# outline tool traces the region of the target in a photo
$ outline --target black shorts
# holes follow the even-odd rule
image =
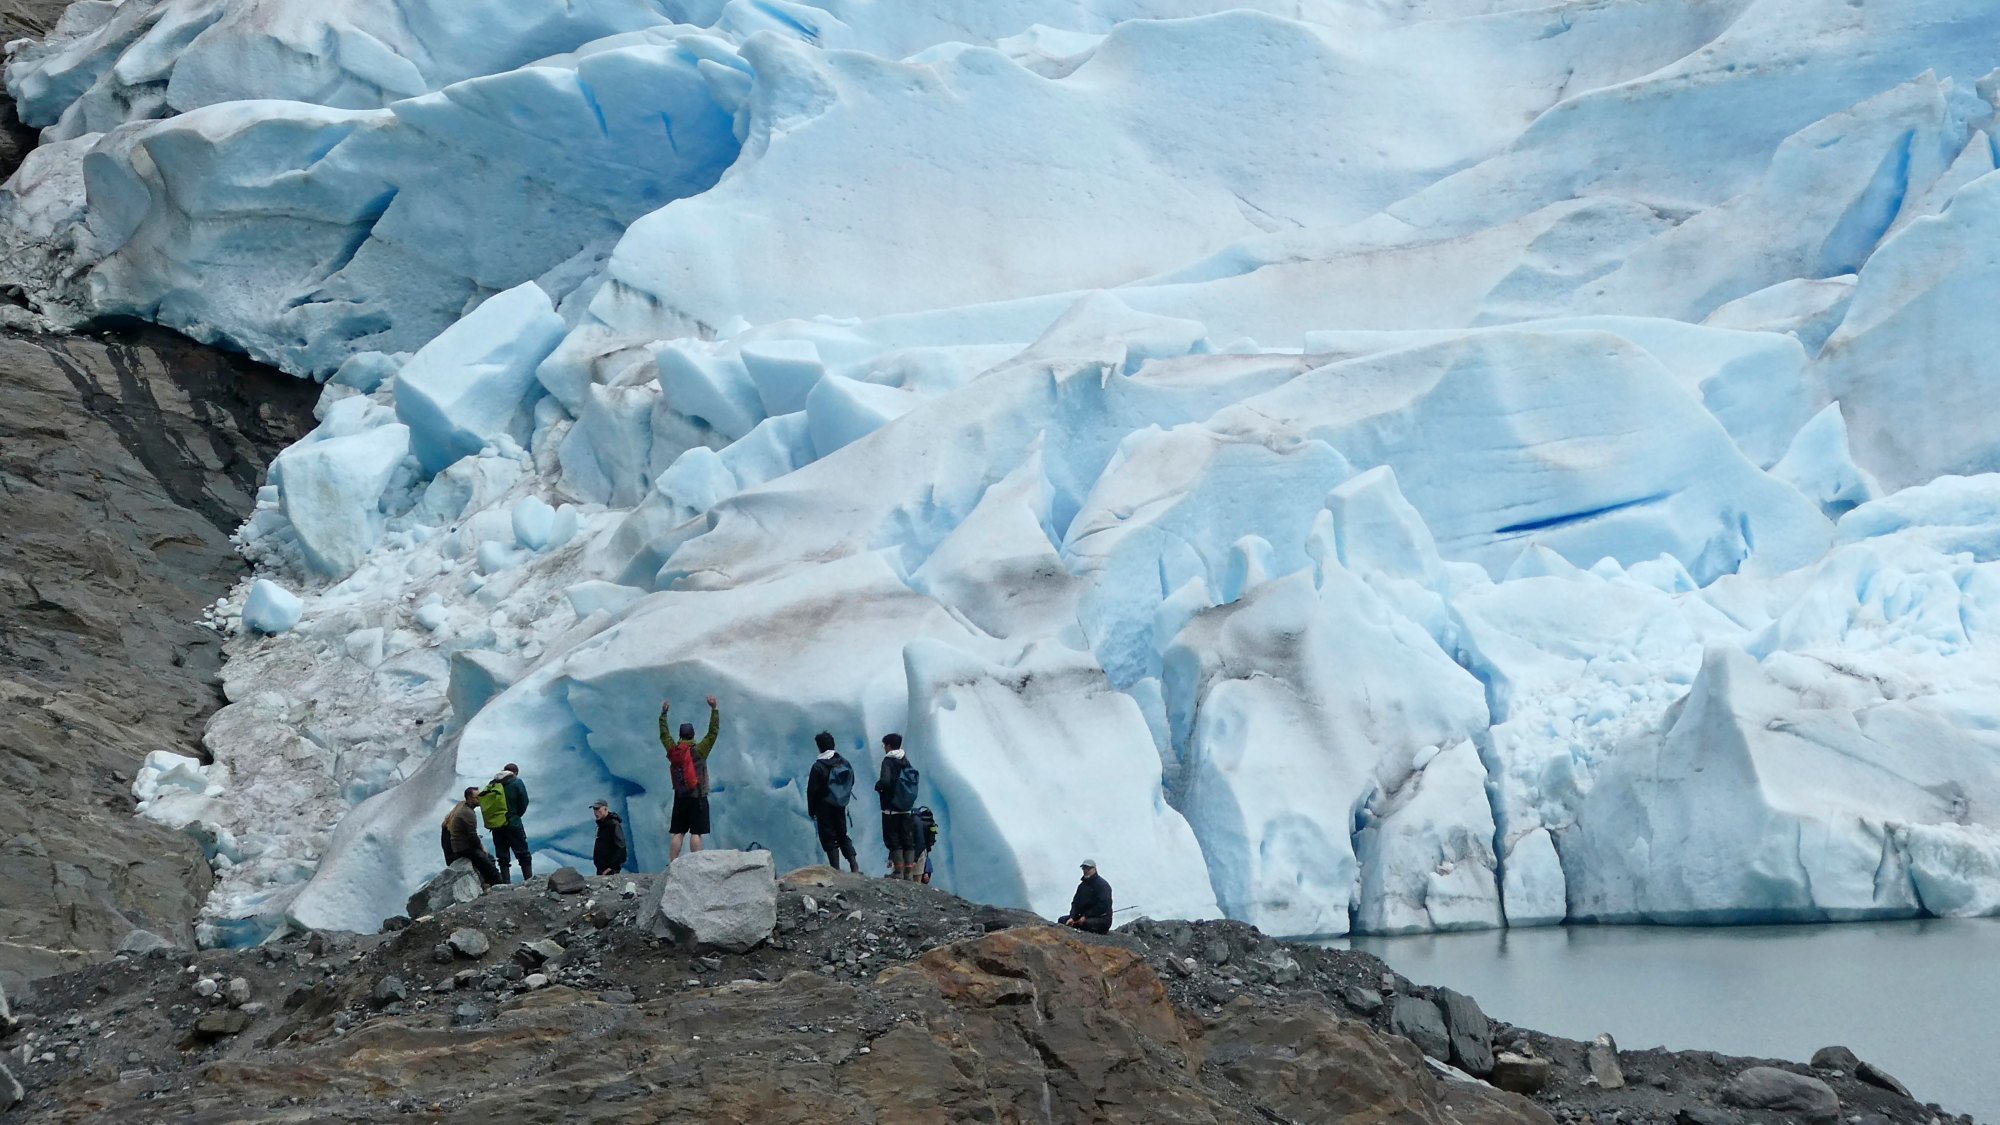
[[[689,793],[675,795],[670,822],[670,834],[677,835],[692,833],[696,835],[708,835],[711,831],[708,797],[704,794]]]

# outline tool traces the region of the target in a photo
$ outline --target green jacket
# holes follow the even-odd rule
[[[708,782],[706,760],[712,751],[719,733],[719,710],[712,707],[706,735],[699,741],[689,745],[695,759],[699,778],[698,794],[705,796],[708,792]],[[668,754],[671,774],[671,750],[680,741],[671,730],[669,713],[662,712],[659,722],[659,731],[661,743]]]
[[[525,785],[517,776],[505,778],[501,783],[508,802],[510,823],[519,824],[523,815],[529,806],[529,795]]]

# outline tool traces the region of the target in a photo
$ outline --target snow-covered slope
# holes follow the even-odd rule
[[[2000,9],[1982,0],[1262,0],[1005,0],[915,5],[866,0],[340,0],[85,0],[47,43],[16,48],[6,80],[45,143],[0,194],[0,273],[54,322],[138,315],[328,382],[316,432],[279,459],[242,546],[301,611],[266,587],[247,628],[239,597],[215,616],[239,635],[206,770],[164,759],[140,778],[144,814],[197,827],[223,868],[208,934],[238,942],[286,922],[372,929],[436,863],[434,827],[454,791],[516,761],[536,794],[529,834],[548,864],[588,855],[591,798],[622,807],[641,867],[663,863],[665,765],[652,729],[659,702],[721,697],[724,735],[713,765],[718,842],[816,858],[801,788],[815,730],[832,729],[867,770],[880,734],[904,730],[944,832],[938,875],[959,893],[1055,913],[1078,855],[1095,856],[1133,914],[1229,914],[1290,935],[1544,924],[1568,918],[1723,922],[2000,912],[2000,474],[1994,425],[2000,230],[1994,127]]]

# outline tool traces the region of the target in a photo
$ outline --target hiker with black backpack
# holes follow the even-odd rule
[[[659,721],[660,738],[667,755],[674,798],[670,819],[670,863],[679,856],[685,839],[690,833],[694,836],[692,851],[703,850],[702,837],[711,832],[707,762],[719,732],[719,712],[716,696],[710,695],[705,698],[711,710],[706,734],[698,743],[694,739],[694,726],[690,723],[680,723],[677,739],[669,734],[670,703],[663,701]]]
[[[807,811],[817,828],[819,843],[827,858],[828,865],[838,871],[843,855],[852,873],[859,873],[858,857],[850,836],[847,806],[852,800],[855,778],[851,764],[837,752],[834,736],[830,732],[822,731],[814,737],[818,756],[810,770],[806,790]]]
[[[932,881],[933,869],[931,856],[938,840],[939,830],[935,816],[929,806],[921,806],[913,811],[918,827],[918,836],[921,846],[922,863],[916,880],[927,885]]]
[[[921,855],[917,821],[915,815],[920,777],[918,770],[906,760],[901,734],[893,733],[883,736],[884,755],[876,788],[882,812],[884,842],[889,854],[890,878],[905,881],[917,881]]]

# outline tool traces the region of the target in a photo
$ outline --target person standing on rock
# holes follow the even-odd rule
[[[502,881],[492,856],[487,852],[479,833],[479,788],[467,787],[462,794],[463,800],[453,806],[444,821],[444,840],[447,866],[461,859],[470,861],[485,886],[494,886]]]
[[[1086,859],[1081,863],[1082,877],[1072,901],[1070,913],[1059,920],[1060,924],[1097,934],[1109,933],[1113,915],[1113,898],[1111,885],[1098,874],[1094,860]]]
[[[674,797],[670,820],[670,863],[679,856],[687,835],[693,834],[692,851],[703,850],[702,837],[710,833],[711,825],[708,798],[708,777],[706,763],[719,733],[719,712],[716,696],[710,695],[705,698],[711,710],[706,734],[698,743],[694,739],[694,726],[690,723],[680,723],[677,739],[669,735],[670,702],[663,702],[659,722],[660,737],[667,754]]]
[[[600,799],[592,803],[591,810],[598,826],[593,852],[593,862],[598,876],[614,875],[622,871],[628,852],[621,818],[610,810],[608,801]]]
[[[858,857],[849,832],[848,805],[852,799],[855,777],[851,764],[837,752],[834,736],[829,732],[823,731],[815,736],[817,757],[809,773],[806,795],[809,816],[816,825],[820,845],[826,856],[828,865],[838,871],[843,855],[852,873],[859,873]]]
[[[491,830],[501,883],[510,883],[510,857],[518,859],[524,883],[532,879],[532,858],[522,818],[530,802],[527,788],[519,777],[519,766],[509,762],[494,779],[501,787],[507,805],[507,824]]]
[[[914,881],[918,878],[918,865],[921,854],[914,811],[917,801],[919,778],[917,769],[908,762],[904,752],[902,736],[896,732],[884,736],[882,740],[884,751],[879,778],[875,786],[882,812],[884,842],[889,854],[890,879]]]

